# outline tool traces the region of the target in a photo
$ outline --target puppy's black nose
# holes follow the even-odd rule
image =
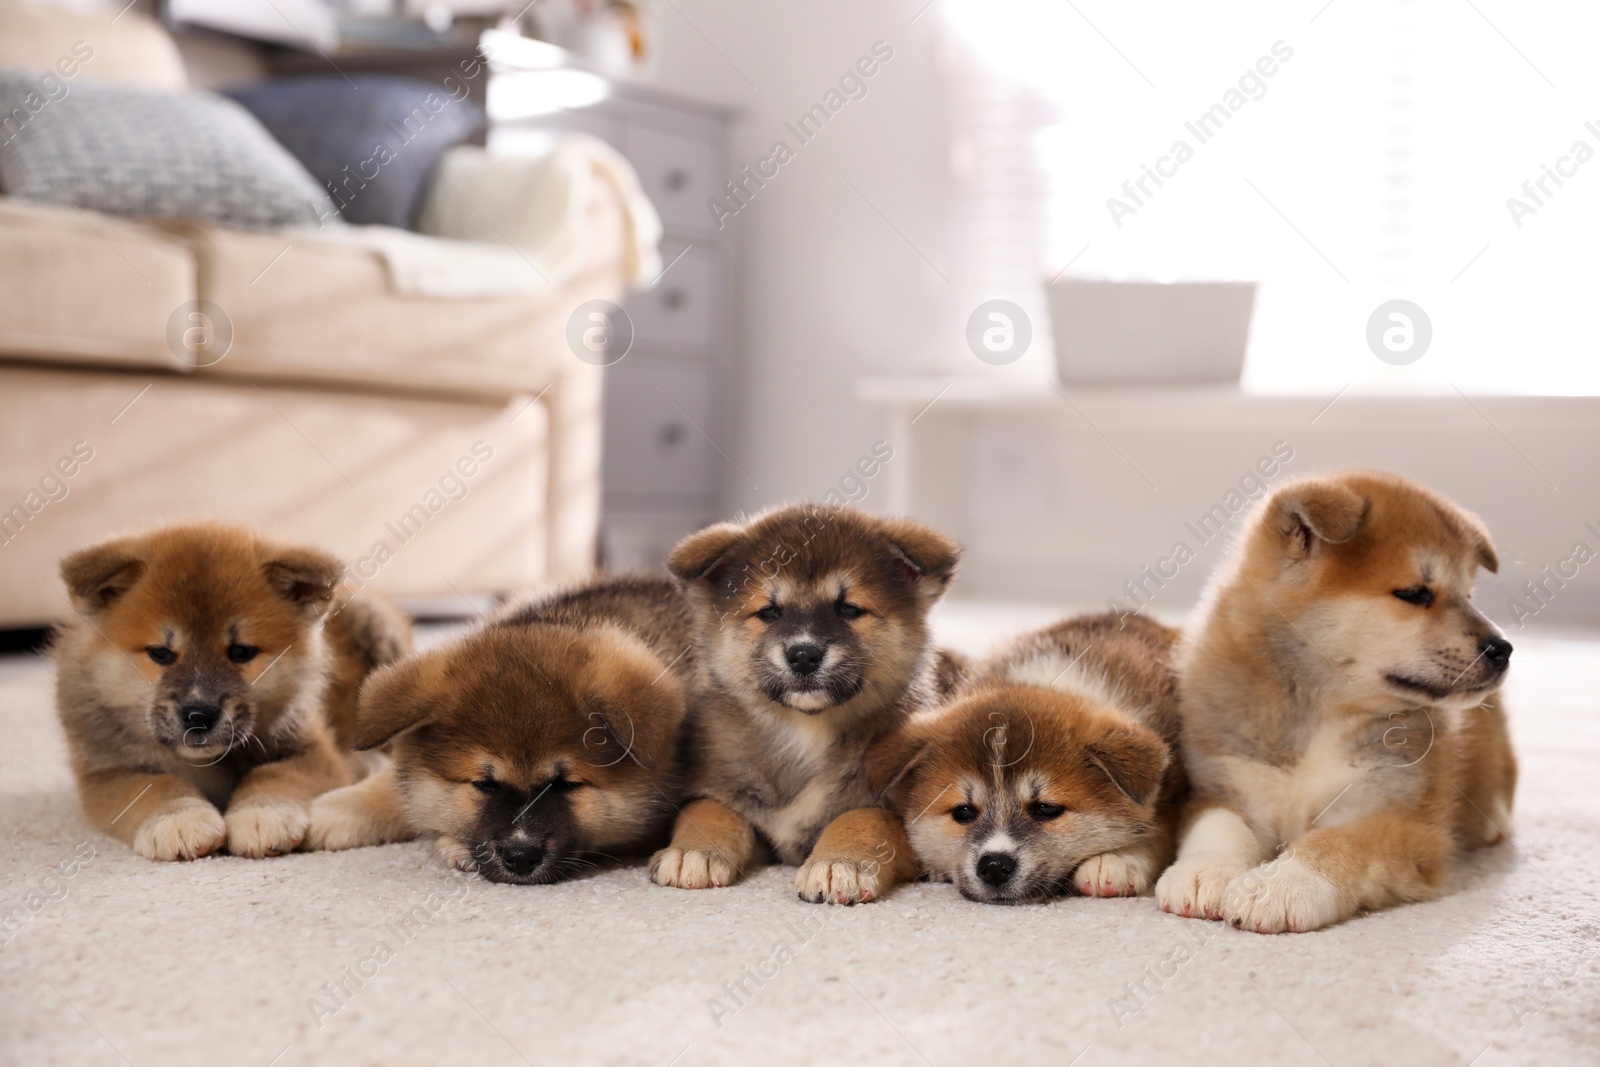
[[[1484,638],[1480,645],[1480,651],[1490,664],[1498,670],[1506,669],[1514,646],[1507,640],[1499,636],[1492,635]]]
[[[525,876],[531,873],[543,860],[545,849],[539,845],[502,845],[499,850],[501,861],[508,871],[519,876]]]
[[[222,709],[219,705],[192,701],[181,706],[179,716],[183,726],[191,730],[208,730],[217,724],[222,716]]]
[[[1016,870],[1017,862],[1013,855],[1001,853],[987,853],[980,856],[977,865],[979,877],[991,886],[999,887],[1009,880]]]
[[[786,649],[786,658],[791,669],[800,674],[810,674],[815,672],[821,665],[826,653],[822,647],[814,644],[797,644]]]

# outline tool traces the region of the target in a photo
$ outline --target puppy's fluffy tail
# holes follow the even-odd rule
[[[371,593],[362,593],[339,601],[325,619],[324,630],[330,653],[329,684],[325,700],[326,718],[342,748],[350,748],[354,736],[358,694],[362,683],[373,670],[409,655],[413,646],[411,621],[392,601]]]
[[[365,593],[341,602],[325,623],[325,633],[337,654],[360,663],[365,674],[410,653],[412,646],[412,629],[410,620],[391,600],[371,593]]]

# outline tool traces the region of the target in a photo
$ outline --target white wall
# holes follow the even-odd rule
[[[911,23],[919,4],[723,2],[676,0],[657,6],[660,84],[741,107],[733,148],[735,162],[755,164],[779,138],[799,144],[783,126],[808,108],[881,39],[895,54],[868,83],[867,97],[849,103],[728,225],[737,247],[741,346],[734,362],[741,370],[732,441],[718,442],[758,489],[729,469],[724,480],[728,510],[749,509],[796,497],[820,497],[884,432],[882,418],[852,400],[852,383],[860,375],[923,372],[960,338],[934,327],[947,310],[948,287],[922,257],[951,277],[955,266],[950,237],[953,193],[948,175],[946,117],[934,56],[935,20],[931,12]]]

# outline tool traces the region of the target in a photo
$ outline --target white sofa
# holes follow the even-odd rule
[[[564,335],[571,310],[590,299],[622,299],[631,218],[615,186],[597,180],[580,211],[588,239],[578,263],[536,294],[447,300],[395,292],[381,255],[349,243],[192,225],[158,225],[0,195],[0,628],[45,624],[68,610],[55,569],[60,555],[121,530],[173,518],[207,516],[252,523],[329,547],[346,558],[355,581],[425,607],[576,577],[593,566],[599,503],[601,371],[570,353]],[[184,74],[172,41],[156,23],[130,10],[117,20],[0,0],[0,67],[48,67],[78,39],[92,40],[96,58],[77,76],[180,88]],[[233,338],[225,357],[206,367],[176,355],[169,335],[194,300],[222,309]]]

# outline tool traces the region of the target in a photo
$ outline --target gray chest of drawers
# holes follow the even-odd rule
[[[731,353],[730,246],[707,205],[727,178],[729,111],[638,84],[613,82],[608,97],[597,105],[511,120],[495,119],[488,136],[491,150],[515,151],[555,132],[586,132],[607,141],[630,160],[665,226],[661,260],[666,269],[654,289],[632,295],[624,305],[634,325],[634,342],[626,358],[606,371],[601,557],[608,569],[657,566],[678,539],[717,517],[719,482],[728,465],[722,456],[730,429],[726,416]]]

